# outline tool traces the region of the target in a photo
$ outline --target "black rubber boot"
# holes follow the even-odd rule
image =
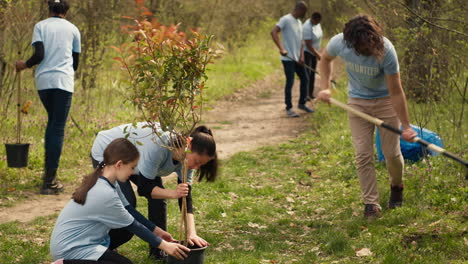
[[[403,202],[403,185],[399,186],[391,186],[390,196],[389,203],[389,207],[390,209],[394,209],[397,207],[401,207]]]
[[[45,168],[43,178],[43,184],[41,188],[40,193],[46,195],[54,195],[59,193],[63,191],[63,185],[56,181],[57,169]]]

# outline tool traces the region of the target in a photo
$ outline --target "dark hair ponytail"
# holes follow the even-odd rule
[[[209,182],[214,182],[217,176],[218,166],[218,162],[216,150],[216,144],[212,132],[208,127],[204,126],[198,126],[189,136],[192,137],[191,146],[191,151],[200,155],[206,155],[214,158],[205,164],[200,167],[197,172],[198,177],[198,181],[202,181],[204,177]]]
[[[49,12],[59,15],[60,14],[64,15],[68,12],[69,8],[69,4],[64,0],[48,0]]]
[[[136,160],[139,158],[139,153],[136,147],[128,140],[124,138],[117,138],[110,143],[106,148],[103,155],[104,159],[97,167],[93,173],[86,176],[84,178],[81,185],[76,189],[71,198],[78,204],[84,205],[86,201],[87,194],[91,188],[95,185],[99,177],[102,176],[102,172],[104,167],[109,165],[113,165],[119,161],[122,161],[125,165]]]

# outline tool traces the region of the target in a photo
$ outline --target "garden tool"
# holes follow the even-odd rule
[[[401,130],[385,123],[385,122],[379,119],[357,110],[337,100],[330,98],[330,102],[335,105],[366,120],[376,125],[377,126],[382,127],[400,135],[403,134]],[[459,157],[452,153],[436,145],[426,141],[418,137],[414,137],[414,141],[431,150],[435,151],[464,165],[467,170],[467,174],[465,177],[466,180],[468,176],[468,162]]]

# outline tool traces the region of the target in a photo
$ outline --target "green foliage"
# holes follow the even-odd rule
[[[176,131],[180,135],[189,135],[200,119],[203,101],[202,94],[207,76],[205,72],[207,65],[217,53],[210,46],[212,37],[193,30],[189,33],[180,32],[177,25],[167,26],[162,25],[155,19],[147,20],[145,11],[134,26],[128,26],[128,32],[133,40],[130,44],[124,43],[121,48],[113,47],[122,55],[115,60],[120,61],[128,73],[132,87],[130,99],[142,112],[143,118],[149,122],[155,131],[159,130],[155,122],[159,122],[164,131]]]

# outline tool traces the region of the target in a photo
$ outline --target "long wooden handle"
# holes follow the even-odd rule
[[[402,131],[399,129],[385,123],[381,120],[377,118],[371,116],[355,109],[337,100],[330,98],[330,102],[335,105],[366,120],[378,126],[383,127],[393,132],[401,135]],[[456,161],[463,164],[468,168],[468,162],[459,157],[452,153],[434,144],[428,142],[418,137],[414,137],[414,141],[428,148],[429,149],[439,153]]]
[[[188,245],[188,241],[187,237],[188,233],[187,216],[187,204],[186,197],[182,197],[181,217],[180,221],[179,230],[179,243],[182,243],[182,240],[184,240],[183,246],[187,246]],[[182,169],[182,183],[187,183],[187,179],[188,167],[187,160],[188,159],[184,158]],[[182,239],[183,237],[186,239]]]

